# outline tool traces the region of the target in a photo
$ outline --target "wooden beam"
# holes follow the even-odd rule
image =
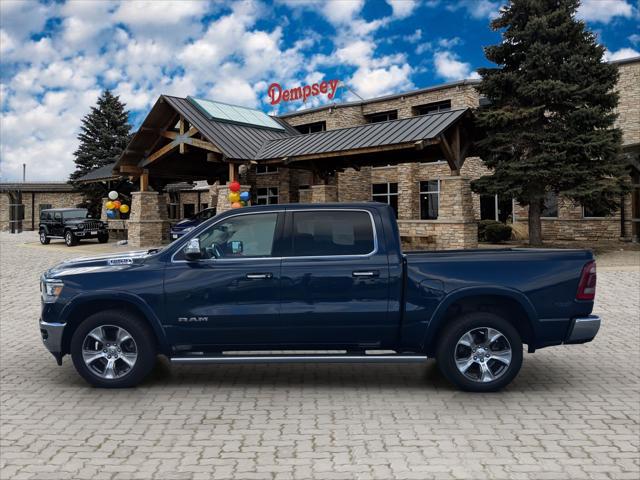
[[[120,173],[125,174],[133,174],[138,175],[142,174],[142,169],[134,165],[121,165],[119,168]]]
[[[179,118],[179,132],[181,139],[183,138],[185,133],[186,127],[186,122],[182,114]],[[180,142],[179,147],[179,153],[183,155],[186,151],[185,143],[184,142]]]
[[[172,131],[164,131],[160,132],[161,137],[162,136],[173,140],[174,139],[178,138],[179,135],[178,132]]]
[[[149,181],[149,177],[148,170],[144,169],[140,177],[140,191],[143,192],[148,191]]]
[[[217,153],[223,154],[216,146],[209,142],[195,138],[184,138],[183,141],[185,144],[189,145]]]
[[[236,180],[237,178],[237,165],[233,163],[229,163],[229,182],[232,182]]]
[[[441,148],[453,175],[459,174],[459,167],[457,164],[455,155],[444,134],[439,136]]]
[[[147,166],[168,153],[175,149],[179,144],[177,139],[171,142],[158,150],[149,156],[142,160],[138,166],[142,168]]]

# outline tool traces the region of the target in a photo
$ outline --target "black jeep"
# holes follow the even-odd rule
[[[56,209],[48,209],[42,210],[40,214],[39,233],[40,242],[45,245],[50,243],[50,238],[63,238],[67,246],[73,246],[77,244],[80,239],[97,238],[100,243],[107,243],[109,236],[106,223],[89,217],[87,209],[77,208],[60,208]]]

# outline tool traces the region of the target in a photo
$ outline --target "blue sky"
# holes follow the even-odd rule
[[[48,2],[1,0],[0,7],[0,180],[21,179],[22,163],[27,163],[27,180],[65,180],[74,167],[72,159],[81,118],[88,112],[103,88],[113,88],[131,111],[131,121],[136,127],[161,93],[199,96],[259,108],[269,113],[315,106],[328,100],[320,98],[271,107],[266,94],[269,83],[277,81],[285,88],[338,78],[349,88],[340,89],[333,102],[352,100],[355,94],[368,98],[476,76],[475,69],[488,64],[483,55],[483,46],[499,42],[500,34],[489,29],[488,22],[497,14],[502,0],[308,0],[241,1],[236,2],[180,1],[106,1]],[[640,55],[639,11],[634,0],[584,0],[578,14],[598,36],[607,49],[607,59],[620,59]]]

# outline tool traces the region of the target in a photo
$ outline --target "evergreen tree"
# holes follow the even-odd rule
[[[115,162],[120,156],[129,142],[131,126],[128,122],[128,112],[118,96],[113,95],[110,90],[104,90],[97,101],[97,106],[91,108],[91,112],[83,118],[78,138],[80,142],[78,149],[74,152],[76,169],[70,176],[70,180],[84,195],[91,205],[90,209],[99,211],[101,200],[107,193],[104,186],[100,183],[88,184],[75,183],[75,181],[92,170]]]
[[[511,0],[491,24],[492,29],[502,31],[502,43],[485,48],[485,56],[498,67],[478,70],[482,78],[478,90],[491,101],[489,107],[477,110],[477,123],[483,132],[483,138],[478,143],[481,156],[494,173],[474,181],[471,185],[476,192],[510,196],[529,208],[529,238],[532,245],[541,245],[541,216],[547,192],[553,192],[582,203],[596,202],[610,211],[615,208],[624,189],[620,176],[626,171],[620,153],[621,131],[613,127],[618,96],[613,90],[618,78],[617,66],[603,62],[604,47],[596,43],[595,35],[586,29],[585,23],[574,18],[579,0]]]

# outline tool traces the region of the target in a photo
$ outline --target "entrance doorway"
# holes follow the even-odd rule
[[[506,223],[512,213],[513,204],[512,199],[499,196],[500,195],[481,195],[480,200],[480,220],[495,220],[504,223]]]

